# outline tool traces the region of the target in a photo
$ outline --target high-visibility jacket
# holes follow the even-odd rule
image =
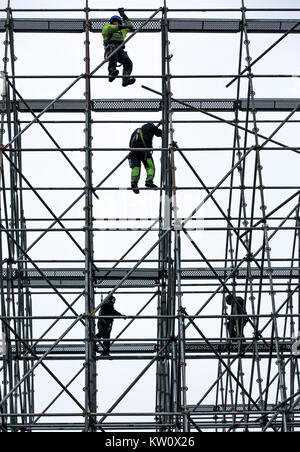
[[[129,28],[125,28],[121,30],[118,29],[118,25],[108,24],[106,24],[102,29],[102,33],[104,41],[104,45],[105,44],[113,43],[120,44],[124,41],[126,36],[128,32],[133,31]],[[132,21],[128,20],[124,22],[124,26],[127,26],[126,25],[130,27],[132,26]]]

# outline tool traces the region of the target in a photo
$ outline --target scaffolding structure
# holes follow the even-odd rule
[[[108,61],[90,61],[90,34],[100,32],[112,10],[89,8],[89,0],[83,0],[83,9],[39,11],[61,13],[61,18],[37,18],[39,10],[6,8],[1,10],[0,32],[4,39],[2,82],[0,145],[1,150],[0,249],[1,280],[0,395],[0,431],[8,432],[55,431],[59,430],[92,432],[127,431],[174,432],[300,431],[300,243],[300,185],[283,185],[269,178],[268,168],[262,165],[263,155],[282,152],[295,166],[300,148],[278,140],[277,134],[289,124],[297,127],[300,98],[256,98],[254,85],[257,79],[293,79],[295,74],[255,74],[255,65],[290,35],[300,35],[300,9],[248,9],[243,0],[239,9],[171,9],[164,0],[160,9],[129,9],[128,14],[135,18],[141,12],[149,14],[147,19],[132,18],[135,31],[125,40],[142,39],[144,33],[159,33],[161,37],[161,75],[136,75],[138,81],[145,79],[145,90],[154,98],[132,99],[92,99],[90,82],[96,78],[108,79],[100,70]],[[117,197],[122,187],[106,187],[106,183],[127,160],[127,155],[99,182],[94,180],[94,155],[122,151],[117,148],[106,149],[93,147],[92,128],[97,124],[139,123],[139,119],[111,119],[114,113],[160,113],[163,131],[161,148],[153,148],[154,156],[161,155],[161,170],[157,201],[157,218],[94,218],[94,205],[108,192]],[[16,33],[48,33],[50,41],[54,33],[76,33],[85,38],[85,67],[78,77],[16,74],[14,41]],[[205,34],[208,43],[212,35],[235,34],[239,36],[238,72],[235,67],[232,75],[221,74],[176,75],[171,72],[172,58],[169,39],[171,33],[193,33],[194,39]],[[48,194],[62,187],[38,187],[29,180],[23,167],[24,154],[48,153],[63,158],[70,167],[78,186],[64,187],[75,199],[59,213],[48,200]],[[112,336],[111,358],[101,357],[96,349],[95,330],[99,316],[100,294],[105,298],[116,293],[129,301],[133,295],[148,298],[138,311],[126,316],[126,325],[117,336]],[[198,136],[191,148],[176,142],[175,123],[213,124],[217,132],[219,125],[226,126],[232,133],[232,147],[200,147]],[[224,87],[236,83],[236,97],[216,99],[178,99],[172,89],[173,79],[224,79]],[[116,398],[112,394],[109,408],[99,411],[102,387],[99,380],[104,363],[108,366],[115,362],[127,367],[138,361],[143,366]],[[53,99],[24,98],[17,85],[20,79],[68,79],[66,88]],[[119,407],[148,371],[153,369],[153,410],[118,411]],[[49,124],[72,124],[74,113],[83,115],[85,145],[81,148],[62,148],[49,129]],[[121,258],[104,259],[94,251],[96,234],[108,232],[118,236],[133,232],[135,238]],[[50,260],[31,251],[50,233],[55,248],[56,233],[63,233],[82,259]],[[230,155],[230,163],[217,183],[210,187],[190,156],[198,155],[199,161],[206,152]],[[40,127],[53,143],[52,148],[43,148],[36,142],[30,148],[22,146],[23,136],[32,126]],[[249,34],[275,34],[277,40],[253,61]],[[60,388],[43,410],[37,398],[44,383],[40,368]],[[182,191],[199,193],[198,201],[188,215],[181,217],[178,212],[178,194]],[[155,323],[151,337],[128,337],[123,334],[138,322],[148,320]],[[299,19],[249,19],[247,14],[263,12],[299,12]],[[42,206],[47,216],[31,217],[26,213],[28,191]],[[241,313],[232,314],[226,303],[226,295],[241,295],[246,303]],[[177,185],[178,165],[184,165],[197,183],[182,187]],[[199,392],[189,390],[189,365],[198,375],[205,374],[206,385],[199,385]],[[50,304],[40,315],[34,305],[45,295],[61,302],[56,313]],[[245,337],[229,338],[228,322],[246,322]],[[208,256],[203,245],[206,235],[221,240],[218,254]],[[84,99],[64,98],[80,80],[85,82]],[[140,252],[139,259],[130,259],[130,253],[151,235],[151,245]],[[84,171],[79,170],[73,159],[75,152],[85,156]],[[74,408],[67,411],[56,407],[62,397],[72,402]],[[76,204],[84,208],[82,217],[71,218],[68,214]],[[200,119],[176,120],[176,114],[199,113]],[[63,372],[73,362],[81,364],[73,375],[64,377]],[[258,129],[261,122],[273,126],[272,133],[265,135]],[[84,382],[83,395],[73,391],[72,384],[79,380]],[[202,207],[210,202],[212,214],[201,219]],[[193,13],[193,18],[171,18],[173,13]],[[153,77],[161,80],[161,91],[151,88]],[[14,13],[34,13],[34,18],[15,18]],[[191,247],[198,258],[185,258],[187,246]],[[223,12],[239,14],[239,19],[223,19]],[[199,301],[196,311],[189,307],[189,296]],[[47,325],[37,338],[35,324]],[[201,13],[214,12],[217,18],[204,19]],[[69,121],[56,119],[59,113],[68,113]],[[70,12],[82,13],[82,18],[69,19]],[[98,121],[95,113],[109,113],[104,120]],[[43,120],[46,114],[56,113],[55,120]],[[274,201],[270,210],[266,205],[271,193]],[[105,17],[100,19],[90,18],[93,12]],[[60,366],[61,374],[52,367],[54,363]],[[285,115],[276,120],[272,113]],[[242,81],[248,86],[244,94]],[[32,233],[38,234],[32,242]]]

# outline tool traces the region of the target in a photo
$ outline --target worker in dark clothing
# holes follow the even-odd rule
[[[157,188],[153,181],[155,176],[155,165],[152,156],[152,150],[153,144],[152,144],[154,135],[158,137],[162,137],[162,131],[153,123],[148,123],[134,131],[131,137],[129,145],[131,149],[129,157],[129,163],[132,170],[131,173],[131,186],[134,193],[139,194],[138,183],[140,178],[141,166],[142,162],[144,166],[147,174],[145,185],[149,188]],[[142,148],[142,150],[137,151],[133,150],[135,148]]]
[[[123,77],[122,86],[125,87],[134,84],[136,80],[129,75],[132,73],[133,64],[125,50],[125,45],[120,48],[115,54],[110,57],[108,56],[121,45],[125,39],[128,32],[132,32],[133,28],[132,22],[129,20],[124,11],[124,8],[120,8],[119,11],[120,16],[112,16],[109,24],[104,25],[102,29],[105,51],[105,58],[109,58],[108,73],[109,71],[109,82],[113,82],[118,75],[117,63],[123,64]]]
[[[244,338],[244,328],[249,319],[244,317],[240,318],[235,317],[231,317],[227,324],[228,333],[230,338]],[[226,301],[227,305],[231,306],[231,316],[242,315],[246,315],[246,304],[244,299],[238,296],[234,296],[230,294],[226,296]]]
[[[100,318],[98,322],[98,332],[95,336],[99,339],[103,339],[102,343],[103,349],[102,356],[109,356],[110,348],[110,336],[113,324],[114,319],[110,318],[102,319]],[[114,304],[116,300],[114,296],[110,296],[110,297],[103,301],[100,306],[100,316],[113,316],[126,318],[123,315],[114,309]]]

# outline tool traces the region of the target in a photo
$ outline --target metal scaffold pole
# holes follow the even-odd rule
[[[161,263],[161,273],[160,288],[158,300],[158,315],[168,315],[172,301],[172,287],[173,265],[171,257],[171,232],[170,230],[161,242],[159,248],[159,260]],[[164,6],[161,23],[162,32],[161,36],[162,66],[162,148],[168,148],[169,144],[169,108],[168,86],[166,77],[167,73],[167,57],[168,39],[167,16],[166,4]],[[167,423],[167,418],[159,416],[160,412],[168,412],[171,407],[170,365],[167,355],[158,359],[157,366],[157,389],[156,404],[158,427],[158,431],[164,430],[158,425]],[[171,229],[171,222],[172,206],[170,192],[170,165],[169,152],[165,153],[162,152],[161,159],[161,188],[160,195],[159,216],[160,238],[165,230]],[[170,322],[166,319],[162,319],[158,321],[158,348],[163,345],[160,339],[169,337],[169,333]]]
[[[7,103],[6,99],[7,95],[6,88],[6,79],[5,77],[7,70],[9,38],[9,9],[7,12],[5,27],[5,39],[4,43],[5,47],[4,54],[4,63],[3,72],[1,72],[1,108],[0,143],[1,149],[4,142],[4,134],[5,132],[4,125]],[[3,382],[0,394],[1,398],[5,396],[7,392],[8,378],[8,357],[6,347],[8,336],[8,332],[3,323],[1,321],[1,332],[2,348],[1,353],[3,356],[3,370],[2,368]],[[7,311],[3,283],[3,278],[1,278],[1,314],[5,316]],[[4,266],[3,235],[0,231],[0,252],[1,272],[3,275]],[[0,155],[0,171],[1,189],[4,183],[3,178],[3,156],[1,150]],[[6,417],[2,417],[1,426],[4,432],[7,421]],[[7,403],[1,410],[1,414],[8,411]],[[2,200],[0,197],[0,204],[1,218],[2,216]],[[8,9],[10,6],[10,2],[8,2]]]
[[[85,353],[85,407],[86,411],[85,416],[85,432],[91,432],[96,431],[95,425],[97,421],[95,417],[90,413],[97,413],[97,381],[96,377],[97,373],[96,364],[95,333],[95,321],[89,314],[95,309],[93,274],[94,268],[93,231],[93,205],[92,152],[91,99],[90,66],[90,51],[89,28],[89,2],[86,0],[85,11],[86,16],[85,21],[85,130],[85,169],[85,205],[84,209],[85,213],[85,224],[84,228],[85,232],[85,314],[86,318]]]

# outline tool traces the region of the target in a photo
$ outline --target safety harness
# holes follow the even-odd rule
[[[136,130],[136,134],[134,136],[131,140],[130,145],[130,147],[134,147],[134,146],[137,142],[139,138],[140,138],[145,148],[147,148],[147,146],[145,140],[143,136],[143,133],[141,128],[140,128]]]

